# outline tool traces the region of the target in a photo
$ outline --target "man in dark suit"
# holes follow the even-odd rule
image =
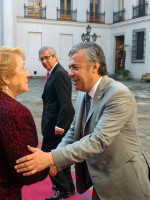
[[[42,47],[39,51],[39,59],[44,67],[47,71],[46,82],[42,96],[43,102],[42,126],[42,132],[43,136],[42,149],[43,151],[48,152],[56,148],[69,128],[74,116],[74,110],[71,99],[72,87],[71,80],[68,75],[67,71],[60,65],[58,61],[56,52],[55,52],[54,48],[45,46],[47,47]],[[56,192],[54,196],[46,198],[46,200],[57,200],[61,198],[67,198],[73,195],[75,191],[73,181],[71,175],[70,166],[61,171],[54,177],[50,176],[51,180],[53,184],[53,188]]]

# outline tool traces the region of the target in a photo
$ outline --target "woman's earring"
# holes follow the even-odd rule
[[[8,90],[8,86],[6,85],[5,89]]]

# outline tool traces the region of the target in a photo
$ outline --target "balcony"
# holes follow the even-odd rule
[[[148,7],[148,3],[147,2],[143,4],[139,4],[138,6],[133,6],[133,18],[136,18],[146,16],[147,14]]]
[[[37,7],[30,6],[26,6],[24,3],[24,17],[27,18],[35,18],[42,19],[46,19],[46,5],[45,7],[35,6]]]
[[[87,11],[86,14],[87,22],[94,23],[106,24],[105,23],[105,13],[93,12]]]
[[[120,22],[125,21],[125,9],[122,10],[117,12],[113,12],[113,23],[117,23]]]
[[[57,8],[57,20],[70,21],[76,22],[77,20],[77,9],[75,10],[70,10],[58,9],[58,6]]]

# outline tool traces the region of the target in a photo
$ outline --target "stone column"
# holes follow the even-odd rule
[[[11,0],[3,0],[3,24],[2,22],[3,30],[3,46],[7,46],[14,47],[14,38],[15,40],[14,33],[14,25],[15,27],[14,19],[15,15],[14,17],[14,6],[15,8],[14,3],[17,1]]]

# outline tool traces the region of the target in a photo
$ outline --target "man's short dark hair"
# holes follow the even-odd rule
[[[98,71],[98,73],[102,76],[109,74],[107,72],[107,68],[106,63],[105,56],[101,47],[97,44],[93,42],[86,42],[84,43],[80,43],[76,45],[75,44],[69,52],[69,55],[70,57],[75,53],[81,50],[85,50],[85,52],[87,59],[88,63],[91,64],[94,62],[98,62],[100,63],[100,67]]]

